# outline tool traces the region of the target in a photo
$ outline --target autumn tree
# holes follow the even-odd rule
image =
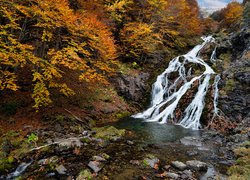
[[[80,74],[79,79],[90,83],[97,81],[107,83],[105,74],[114,72],[114,66],[116,63],[116,49],[112,35],[107,26],[99,20],[95,14],[87,13],[83,11],[75,12],[70,8],[68,0],[25,0],[21,2],[17,0],[10,1],[6,0],[1,0],[1,7],[0,14],[1,23],[0,38],[1,38],[0,51],[0,90],[18,90],[18,72],[22,69],[26,69],[33,76],[32,80],[33,88],[32,96],[35,102],[34,107],[38,109],[39,107],[48,105],[51,101],[51,89],[58,89],[63,95],[69,96],[75,93],[64,83],[59,80],[65,76],[64,69],[78,70]]]
[[[230,31],[238,29],[240,27],[239,24],[241,23],[243,12],[243,6],[239,3],[235,1],[234,1],[230,3],[229,3],[226,7],[219,11],[214,13],[211,17],[215,20],[216,20],[220,23],[220,27],[222,28],[226,28]]]
[[[237,2],[233,2],[229,3],[225,9],[223,14],[224,16],[223,24],[227,27],[232,27],[232,28],[241,20],[243,12],[243,8],[241,4]]]

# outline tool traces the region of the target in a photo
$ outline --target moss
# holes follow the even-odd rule
[[[149,166],[148,162],[145,158],[143,161],[143,166],[147,167],[148,166]]]
[[[66,119],[64,115],[59,114],[55,116],[55,120],[58,121],[64,121]]]
[[[80,172],[78,178],[77,176],[76,180],[80,180],[84,179],[87,180],[91,180],[93,177],[92,172],[91,174],[90,170],[86,169],[87,170],[84,170]]]
[[[231,59],[232,55],[231,53],[224,53],[226,54],[221,54],[219,57],[219,59],[223,60],[222,61],[223,67],[224,69],[228,69],[231,63]]]
[[[131,112],[125,111],[123,111],[118,113],[114,116],[118,119],[121,119],[127,117],[131,115]]]
[[[235,81],[232,79],[228,79],[230,80],[226,81],[226,85],[225,88],[226,92],[231,91],[234,89],[235,85]]]
[[[242,146],[234,150],[234,154],[239,158],[236,160],[236,164],[228,169],[228,174],[230,175],[228,179],[231,180],[236,180],[240,179],[243,180],[247,179],[246,180],[250,179],[250,150],[248,147],[249,141],[247,141],[241,145]]]
[[[92,129],[95,131],[96,131],[95,137],[97,138],[101,138],[109,140],[119,138],[125,135],[125,130],[123,129],[119,130],[112,126],[104,126],[106,127],[94,128]]]
[[[27,156],[27,152],[28,153],[30,148],[30,144],[28,143],[27,139],[22,137],[19,132],[13,131],[9,131],[9,132],[1,136],[0,143],[1,143],[0,148],[1,149],[0,154],[0,172],[7,172],[14,167],[13,165],[19,160]]]
[[[89,138],[83,138],[82,137],[81,142],[86,143],[90,143],[91,142]]]

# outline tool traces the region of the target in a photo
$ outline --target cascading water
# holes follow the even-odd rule
[[[156,81],[153,85],[152,92],[152,98],[151,105],[148,109],[141,113],[131,116],[135,118],[140,118],[144,119],[149,122],[153,122],[166,123],[170,119],[174,119],[175,115],[174,114],[179,102],[196,81],[200,81],[198,91],[194,97],[192,101],[185,110],[182,117],[177,124],[178,124],[186,128],[191,128],[196,130],[201,128],[200,120],[205,104],[204,100],[208,90],[209,86],[209,82],[212,75],[216,74],[210,66],[203,60],[199,57],[199,53],[204,46],[208,43],[214,42],[214,38],[211,36],[203,37],[204,42],[202,44],[198,45],[185,55],[179,56],[170,61],[168,68],[160,75],[158,76]],[[218,110],[217,106],[218,102],[218,83],[220,79],[219,75],[215,76],[215,81],[213,85],[214,89],[214,115],[218,115]],[[197,64],[204,67],[205,71],[201,75],[195,76],[192,72],[192,66],[187,70],[185,66],[191,63]],[[177,73],[179,75],[173,83],[169,79],[170,73]],[[216,47],[211,56],[210,61],[215,63],[216,59]]]

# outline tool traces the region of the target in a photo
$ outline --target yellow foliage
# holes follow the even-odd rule
[[[67,96],[75,94],[65,83],[59,83],[61,78],[66,75],[64,72],[65,68],[79,71],[80,76],[79,79],[89,82],[94,82],[98,81],[102,83],[107,83],[106,75],[114,72],[117,56],[115,43],[109,28],[102,22],[98,18],[95,14],[87,13],[83,11],[76,12],[70,8],[68,0],[25,0],[21,2],[17,0],[10,1],[6,0],[0,0],[1,4],[0,11],[0,16],[2,23],[0,27],[0,90],[12,90],[16,91],[18,87],[16,83],[18,79],[17,75],[20,69],[26,68],[33,77],[33,90],[32,97],[35,103],[33,107],[37,109],[43,106],[46,106],[52,102],[50,98],[51,94],[51,89],[58,89],[59,92]],[[25,38],[35,39],[27,44]]]
[[[224,15],[223,23],[224,25],[230,27],[231,25],[231,27],[235,25],[235,24],[241,20],[243,12],[243,7],[240,3],[236,2],[232,2],[227,5],[227,6],[223,11],[223,17]]]

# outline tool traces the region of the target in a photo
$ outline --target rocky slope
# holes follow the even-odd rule
[[[240,32],[233,34],[230,36],[225,38],[219,39],[219,45],[217,53],[218,57],[221,61],[223,69],[222,76],[223,81],[221,83],[221,92],[222,96],[220,98],[220,103],[221,109],[224,113],[230,120],[237,121],[241,121],[246,118],[250,117],[249,111],[250,113],[250,68],[250,30],[247,28],[243,28]]]

